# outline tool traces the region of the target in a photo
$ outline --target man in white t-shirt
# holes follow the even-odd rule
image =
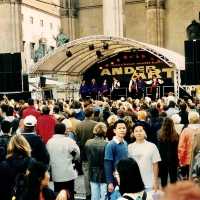
[[[143,128],[140,124],[136,124],[133,130],[133,134],[136,139],[136,141],[128,146],[128,154],[131,158],[135,159],[138,164],[145,187],[147,191],[153,190],[157,190],[158,188],[158,162],[161,161],[160,155],[156,145],[145,140],[146,134]]]

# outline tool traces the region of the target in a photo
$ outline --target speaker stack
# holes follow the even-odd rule
[[[185,41],[185,71],[183,76],[182,74],[183,84],[190,85],[199,85],[200,83],[200,40],[187,40],[189,41]]]
[[[8,53],[3,53],[5,54],[0,54],[0,99],[5,94],[6,94],[8,98],[13,98],[17,100],[22,99],[26,100],[26,99],[30,98],[31,95],[29,91],[28,75],[26,74],[22,74],[22,70],[21,53],[12,53],[14,54]]]

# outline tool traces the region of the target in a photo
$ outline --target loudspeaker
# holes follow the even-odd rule
[[[21,59],[21,53],[15,53],[13,54],[8,53],[4,54],[0,54],[0,92],[21,92],[22,90],[22,79],[21,72],[22,68]]]
[[[0,92],[16,92],[20,91],[21,93],[22,89],[22,81],[21,72],[11,73],[1,73],[0,71]]]
[[[44,90],[44,99],[53,99],[53,94],[52,90]]]
[[[28,74],[23,74],[23,91],[28,92],[29,91],[29,87]]]
[[[195,85],[200,84],[200,40],[195,40],[191,41],[185,41],[185,65],[186,63],[185,70],[185,81],[187,85]]]
[[[41,76],[40,79],[40,87],[45,87],[46,85],[46,77]]]

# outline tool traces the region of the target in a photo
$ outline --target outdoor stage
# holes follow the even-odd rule
[[[145,81],[151,79],[152,75],[156,74],[158,78],[163,79],[164,83],[160,88],[160,96],[164,95],[170,91],[174,92],[177,97],[179,96],[179,91],[181,84],[181,70],[184,70],[185,66],[185,57],[175,52],[163,48],[140,42],[131,39],[105,36],[99,35],[101,36],[90,36],[72,41],[56,49],[42,59],[32,67],[32,75],[38,76],[47,74],[55,77],[56,75],[61,76],[61,75],[65,76],[66,84],[70,84],[76,86],[73,92],[77,92],[77,87],[83,78],[89,83],[93,77],[96,79],[98,84],[102,84],[102,80],[107,79],[110,85],[111,83],[112,77],[116,77],[120,80],[122,88],[127,88],[130,77],[134,74],[140,74]],[[66,89],[66,95],[69,95]]]

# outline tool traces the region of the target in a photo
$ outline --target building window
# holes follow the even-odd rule
[[[33,17],[32,16],[28,19],[30,20],[30,24],[33,24]]]
[[[53,30],[53,23],[50,23],[50,30]]]
[[[35,51],[34,46],[35,48],[35,43],[30,43],[30,53],[31,59],[34,59],[35,57]]]
[[[42,28],[44,24],[43,20],[40,20],[40,25]]]

